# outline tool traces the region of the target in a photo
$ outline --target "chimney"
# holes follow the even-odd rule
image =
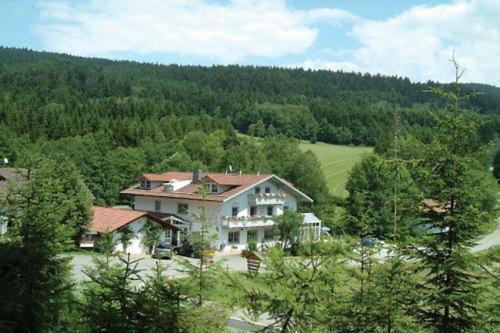
[[[174,188],[173,184],[169,183],[164,183],[163,186],[164,192],[172,192]]]
[[[192,180],[193,183],[198,181],[200,178],[202,171],[203,170],[197,169],[193,169]]]

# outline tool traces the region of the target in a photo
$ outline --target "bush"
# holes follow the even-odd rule
[[[251,251],[257,251],[257,244],[256,240],[252,239],[250,241],[249,239],[247,243],[248,245],[248,249]]]

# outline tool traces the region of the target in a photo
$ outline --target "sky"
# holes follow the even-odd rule
[[[350,71],[408,77],[415,82],[435,81],[448,82],[453,81],[454,73],[449,60],[454,53],[457,60],[465,70],[463,81],[486,83],[500,86],[500,0],[211,0],[0,0],[0,45],[66,53],[75,55],[133,60],[145,62],[211,65],[216,64],[264,65]]]

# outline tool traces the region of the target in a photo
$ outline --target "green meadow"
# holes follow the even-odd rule
[[[347,192],[345,189],[345,185],[348,179],[349,171],[356,162],[359,161],[362,155],[368,153],[372,152],[373,148],[369,147],[342,146],[318,142],[313,144],[306,141],[302,141],[299,146],[304,150],[311,150],[318,158],[322,166],[322,169],[325,175],[330,192],[334,195],[342,197],[347,197]]]

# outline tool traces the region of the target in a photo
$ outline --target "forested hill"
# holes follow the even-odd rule
[[[17,132],[29,134],[32,141],[41,136],[55,138],[84,133],[89,129],[81,126],[82,122],[94,128],[99,125],[96,118],[118,118],[129,115],[144,120],[173,114],[178,116],[206,114],[218,118],[228,118],[233,126],[241,132],[261,136],[278,133],[297,138],[343,144],[374,145],[391,130],[395,110],[400,111],[402,126],[425,140],[430,134],[433,121],[428,112],[440,106],[433,95],[425,90],[436,83],[416,84],[404,78],[352,73],[248,66],[196,66],[160,65],[79,57],[20,49],[0,48],[0,88],[3,107],[2,115]],[[471,99],[468,106],[494,119],[482,128],[483,140],[489,140],[500,131],[500,88],[472,83],[465,86],[464,92],[474,89],[487,93]],[[15,109],[15,115],[5,114],[8,105]]]

